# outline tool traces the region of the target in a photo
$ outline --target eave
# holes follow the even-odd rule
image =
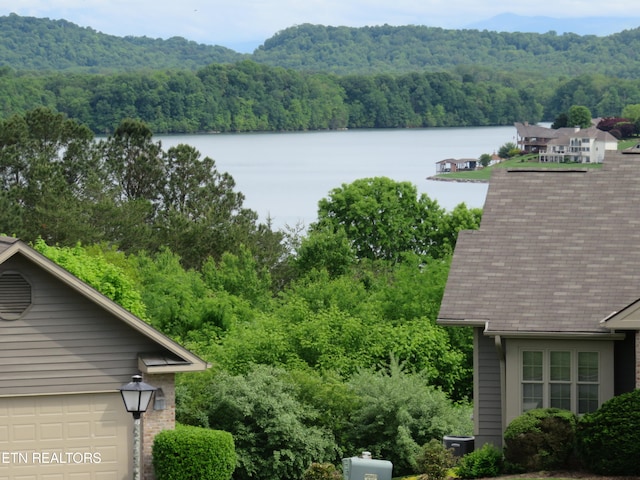
[[[208,363],[157,330],[133,314],[73,275],[65,269],[19,240],[17,240],[0,253],[0,265],[4,264],[9,259],[19,254],[35,264],[75,291],[140,333],[147,337],[180,360],[174,364],[166,363],[162,366],[154,365],[146,366],[142,373],[161,373],[192,371],[203,371],[210,367]]]

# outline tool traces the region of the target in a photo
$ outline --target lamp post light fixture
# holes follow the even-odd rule
[[[133,480],[140,480],[140,452],[141,448],[140,419],[142,413],[146,411],[150,402],[153,393],[157,388],[143,382],[141,375],[133,375],[132,381],[119,388],[127,411],[132,413],[134,420],[133,443],[134,450],[133,455]]]

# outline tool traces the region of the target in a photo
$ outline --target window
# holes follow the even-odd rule
[[[614,395],[614,340],[597,338],[588,340],[567,338],[562,339],[548,338],[503,338],[504,356],[504,401],[505,425],[526,411],[536,408],[558,407],[566,409],[578,414],[582,414],[594,411]]]
[[[21,317],[31,304],[31,286],[27,280],[20,274],[15,272],[5,272],[0,275],[0,318],[7,320],[15,320]]]
[[[522,395],[524,411],[537,408],[542,408],[543,400],[543,367],[542,352],[538,351],[523,351],[523,372]]]
[[[546,349],[548,350],[522,350],[521,364],[522,368],[521,378],[522,392],[522,412],[536,408],[545,408],[549,407],[570,410],[580,414],[595,411],[599,404],[599,353],[594,351],[560,350]]]
[[[597,409],[599,404],[598,399],[599,371],[598,373],[598,352],[578,352],[578,372],[577,385],[578,413],[584,413],[591,412]]]

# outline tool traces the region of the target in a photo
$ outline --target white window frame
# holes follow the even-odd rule
[[[613,396],[613,341],[536,340],[532,339],[507,339],[506,350],[506,384],[505,388],[507,424],[532,406],[525,406],[523,400],[523,384],[526,383],[523,377],[523,351],[537,351],[542,352],[542,381],[530,381],[542,385],[542,408],[550,408],[550,383],[570,383],[571,391],[570,410],[579,415],[578,395],[578,385],[587,384],[598,386],[598,406]],[[570,352],[571,378],[569,382],[562,381],[554,382],[550,380],[550,352]],[[584,352],[594,352],[598,354],[598,382],[579,382],[577,377],[578,371],[578,354]]]

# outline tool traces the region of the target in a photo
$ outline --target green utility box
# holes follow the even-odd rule
[[[346,458],[342,459],[343,475],[343,480],[392,480],[392,462],[385,460],[372,459],[370,455],[364,452],[363,456]]]

